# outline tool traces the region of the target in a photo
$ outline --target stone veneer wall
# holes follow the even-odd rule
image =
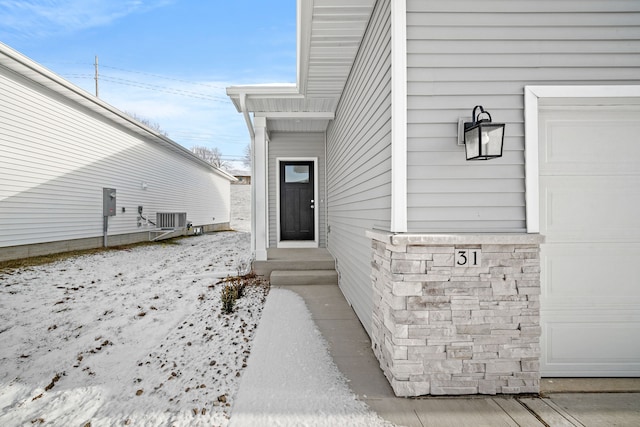
[[[372,345],[383,370],[397,396],[538,393],[540,384],[539,363],[541,327],[539,322],[540,302],[540,273],[539,250],[542,237],[536,234],[488,234],[430,235],[369,232],[367,236],[372,239],[372,275],[374,302]],[[477,267],[454,267],[455,249],[481,249],[481,265]]]

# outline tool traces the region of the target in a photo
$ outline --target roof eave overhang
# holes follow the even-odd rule
[[[254,99],[263,99],[267,98],[280,99],[301,99],[305,97],[300,93],[296,84],[283,83],[283,84],[248,85],[239,85],[227,87],[226,92],[232,101],[238,112],[242,112],[241,98],[243,97]]]
[[[311,40],[313,13],[313,1],[297,0],[296,10],[297,14],[297,82],[299,93],[306,94],[307,83],[309,67],[309,63]]]
[[[335,118],[335,112],[326,111],[324,112],[258,112],[254,113],[254,117],[263,117],[271,119],[299,119],[332,120]]]
[[[304,98],[307,84],[309,59],[309,54],[313,14],[313,2],[301,0],[296,0],[296,7],[297,14],[296,19],[296,24],[297,32],[296,36],[297,46],[297,64],[296,83],[274,84],[244,85],[232,86],[227,88],[227,94],[231,99],[238,112],[243,112],[240,99],[243,95],[247,98],[270,98],[275,99],[298,98]]]
[[[237,111],[244,114],[251,136],[253,128],[249,114],[259,117],[268,117],[274,128],[283,131],[318,131],[321,119],[328,124],[333,118],[343,90],[371,16],[376,0],[342,0],[338,3],[334,0],[297,0],[297,65],[296,84],[231,86],[226,90]],[[309,122],[307,127],[301,122]],[[334,61],[332,54],[338,58]]]

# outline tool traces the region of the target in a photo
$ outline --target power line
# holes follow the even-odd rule
[[[204,140],[223,137],[227,138],[237,136],[237,134],[233,133],[224,133],[222,132],[214,134],[212,133],[205,133],[190,131],[177,130],[173,130],[172,133],[173,136],[180,137],[187,139],[197,139]],[[242,141],[246,142],[243,137]],[[240,138],[235,140],[240,141]]]
[[[214,85],[206,83],[197,82],[189,80],[172,77],[165,75],[136,70],[129,69],[107,65],[101,63],[100,66],[102,68],[109,68],[115,70],[131,73],[150,76],[189,84],[207,87],[215,89],[224,89],[227,87],[223,85]],[[86,62],[76,61],[47,61],[46,64],[69,64],[86,66],[89,65],[93,67],[96,64],[90,64]]]
[[[204,83],[190,81],[188,80],[180,79],[162,75],[140,71],[124,69],[124,68],[115,67],[107,65],[100,65],[103,67],[121,71],[150,76],[161,78],[174,81],[180,82],[212,88],[217,89],[224,89],[225,87],[220,85],[216,86]]]
[[[97,66],[97,55],[95,63],[91,65],[95,68],[94,75],[74,73],[68,73],[64,75],[67,76],[82,79],[92,78],[96,80],[96,93],[98,85],[99,78],[105,81],[116,84],[178,95],[192,98],[229,103],[229,99],[225,96],[216,95],[204,93],[200,91],[181,89],[129,79],[101,73],[98,77]],[[102,64],[100,64],[101,70],[105,68],[136,74],[143,76],[151,76],[157,78],[188,84],[190,85],[204,87],[216,90],[223,90],[224,86],[191,81],[159,74],[129,69]]]
[[[123,78],[101,73],[98,77],[97,69],[97,56],[94,64],[92,64],[95,68],[95,75],[79,73],[68,73],[63,76],[81,79],[96,79],[96,97],[98,89],[98,78],[104,81],[125,86],[135,87],[148,90],[197,99],[216,102],[230,103],[230,100],[226,97],[207,94],[190,90],[180,89]],[[125,69],[102,64],[100,69],[107,68],[120,71],[153,77],[219,90],[224,89],[224,86],[218,86],[165,76],[157,74]],[[212,142],[216,139],[220,139],[221,135],[217,135],[193,132],[194,131],[172,131],[170,137],[177,139],[200,142]],[[238,162],[246,160],[243,155],[220,155],[224,160]],[[226,140],[225,143],[246,145],[246,141],[235,140],[237,141]]]
[[[137,87],[143,89],[166,93],[192,98],[218,102],[229,103],[230,100],[220,96],[209,95],[198,92],[190,91],[145,83],[101,74],[99,78],[103,81],[126,86]],[[94,79],[94,76],[85,74],[65,74],[62,76],[83,79]]]
[[[102,75],[102,78],[113,83],[140,87],[158,91],[193,97],[210,100],[223,101],[229,101],[228,98],[224,98],[220,96],[204,94],[203,93],[179,89],[163,86],[126,79],[115,77]]]

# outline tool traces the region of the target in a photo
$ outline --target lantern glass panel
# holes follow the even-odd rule
[[[478,157],[480,154],[480,146],[479,142],[480,138],[480,131],[479,127],[473,127],[473,128],[466,130],[464,139],[465,145],[466,156],[467,160]]]
[[[504,124],[495,124],[490,123],[486,124],[481,124],[482,141],[481,156],[498,157],[502,155],[503,136],[504,130]]]
[[[469,128],[465,131],[465,146],[467,160],[485,160],[502,156],[502,151],[504,131],[504,124],[487,122],[488,123],[479,123]]]

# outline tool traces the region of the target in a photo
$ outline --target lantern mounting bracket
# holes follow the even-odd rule
[[[458,123],[458,136],[457,145],[461,146],[465,146],[464,139],[465,123],[470,123],[473,119],[470,117],[460,117]]]

